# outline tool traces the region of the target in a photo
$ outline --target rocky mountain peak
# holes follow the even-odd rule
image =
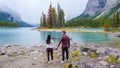
[[[90,0],[88,1],[85,11],[82,13],[83,14],[75,18],[81,18],[79,17],[84,18],[95,18],[99,16],[100,17],[99,15],[102,15],[109,12],[110,10],[111,12],[111,9],[117,6],[118,10],[120,10],[118,5],[120,4],[120,0]]]

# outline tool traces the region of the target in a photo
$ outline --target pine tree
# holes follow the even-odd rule
[[[42,21],[44,28],[46,25],[46,15],[43,13],[45,12],[42,13],[43,19],[42,17],[43,21],[43,23]]]
[[[61,24],[60,22],[61,26],[62,27],[63,27],[65,23],[64,14],[64,12],[62,8],[60,11],[60,20]]]
[[[41,16],[40,22],[40,26],[43,27],[44,26],[43,23],[43,16]]]
[[[55,10],[53,6],[52,11],[52,23],[55,28],[57,25],[57,15]]]
[[[60,12],[61,8],[59,4],[58,3],[57,10],[58,14],[57,21],[57,26],[59,29],[60,25]]]
[[[52,28],[53,23],[52,22],[52,6],[51,3],[49,8],[48,15],[48,23],[49,23],[48,27],[51,28]]]
[[[110,26],[110,22],[108,18],[104,24],[104,29],[105,31],[109,31]]]
[[[58,21],[57,21],[58,23],[58,27],[63,27],[65,22],[64,15],[64,13],[63,8],[62,10],[59,4],[58,5]]]
[[[113,16],[112,20],[113,18],[113,27],[117,29],[118,29],[118,28],[120,24],[120,20],[119,13],[117,11]]]
[[[42,26],[42,21],[43,23],[42,17],[41,15],[40,22],[40,26]]]
[[[116,16],[116,29],[118,29],[118,28],[120,24],[119,25],[120,22],[119,17],[120,19],[119,14],[117,11]]]

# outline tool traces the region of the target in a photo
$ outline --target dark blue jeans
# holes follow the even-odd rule
[[[68,61],[69,57],[69,53],[68,48],[62,48],[62,61],[64,61],[65,57],[65,52],[66,54],[66,58]]]

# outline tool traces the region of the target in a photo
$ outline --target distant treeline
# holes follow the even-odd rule
[[[120,13],[119,12],[115,12],[117,13],[114,13],[112,17],[108,18],[102,18],[102,17],[97,19],[85,18],[82,19],[82,18],[70,20],[66,22],[65,26],[68,27],[103,27],[106,29],[104,30],[109,30],[110,28],[114,29],[118,29],[120,26]]]
[[[19,25],[15,22],[10,22],[3,20],[1,21],[0,22],[0,27],[18,27]]]

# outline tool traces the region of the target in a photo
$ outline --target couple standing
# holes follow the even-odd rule
[[[69,53],[68,49],[70,46],[70,38],[67,36],[65,31],[62,31],[62,36],[58,45],[57,48],[57,50],[60,45],[62,42],[62,59],[61,63],[63,63],[65,58],[65,52],[66,54],[66,58],[68,61],[69,57]],[[47,50],[47,55],[48,63],[50,63],[50,57],[49,59],[51,53],[51,62],[53,62],[53,43],[54,43],[51,37],[51,35],[48,35],[46,42],[47,44],[47,48],[46,52]]]

